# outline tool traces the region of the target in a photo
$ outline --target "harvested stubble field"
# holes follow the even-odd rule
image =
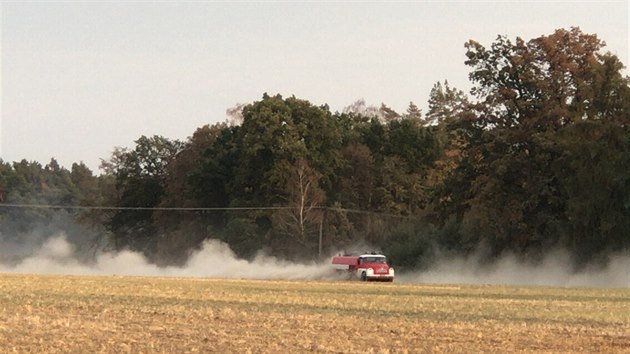
[[[379,284],[348,282],[222,280],[179,278],[55,276],[0,274],[0,352],[39,353],[163,353],[331,352],[342,353],[468,352],[630,352],[630,290],[493,286],[460,286],[405,284]]]

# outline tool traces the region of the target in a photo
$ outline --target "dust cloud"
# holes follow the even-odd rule
[[[543,286],[576,287],[601,287],[624,288],[630,287],[630,256],[626,254],[619,254],[609,257],[609,261],[606,266],[588,266],[578,272],[574,271],[569,253],[557,249],[548,253],[540,263],[532,264],[521,261],[514,255],[506,255],[489,265],[485,264],[478,254],[468,257],[460,257],[438,260],[426,271],[403,274],[397,277],[399,282],[414,283],[465,284],[520,285]]]
[[[119,275],[142,276],[202,277],[219,278],[268,279],[304,280],[327,279],[335,279],[334,271],[327,263],[321,264],[297,264],[260,254],[250,261],[237,258],[226,244],[216,240],[209,240],[205,242],[200,250],[192,254],[185,267],[159,267],[148,262],[145,257],[138,253],[129,251],[124,251],[116,253],[102,253],[96,256],[94,261],[89,264],[79,262],[73,255],[72,245],[67,241],[64,235],[60,234],[49,239],[32,255],[11,266],[0,264],[0,272],[11,273],[59,274],[68,275]]]
[[[320,263],[300,264],[279,259],[261,253],[250,261],[238,258],[226,244],[216,240],[207,240],[200,250],[193,253],[184,267],[160,267],[150,263],[139,253],[128,251],[113,253],[104,252],[96,255],[93,261],[88,264],[75,259],[73,246],[68,242],[62,233],[48,240],[31,255],[9,265],[0,263],[0,273],[22,273],[80,275],[119,275],[142,276],[193,277],[244,279],[318,280],[338,280],[343,278],[335,273],[327,258]],[[569,254],[561,251],[549,252],[545,259],[535,265],[518,261],[516,256],[506,255],[490,265],[485,264],[479,255],[462,258],[443,258],[437,261],[428,270],[408,273],[397,272],[396,283],[481,284],[510,285],[610,287],[625,288],[630,287],[630,255],[622,254],[610,257],[607,267],[588,267],[577,273],[572,270]],[[356,249],[366,249],[363,244]]]

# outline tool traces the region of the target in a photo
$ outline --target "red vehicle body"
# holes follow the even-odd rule
[[[356,256],[344,255],[334,256],[332,259],[332,263],[336,270],[340,272],[346,272],[355,276],[364,281],[385,281],[392,282],[394,278],[394,268],[388,265],[386,257],[380,254],[364,254]]]

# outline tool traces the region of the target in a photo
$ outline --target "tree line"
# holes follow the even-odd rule
[[[526,41],[500,36],[488,47],[471,40],[465,46],[472,87],[469,95],[445,82],[437,82],[431,90],[426,114],[412,102],[403,114],[385,105],[370,108],[360,101],[338,113],[300,98],[264,94],[260,100],[232,110],[233,120],[200,127],[184,142],[160,136],[140,137],[132,148],[118,148],[102,163],[100,175],[95,175],[84,164],[74,163],[69,171],[52,159],[45,167],[36,162],[0,162],[0,203],[104,207],[113,206],[119,209],[0,208],[0,234],[4,244],[32,238],[35,230],[44,237],[55,221],[71,226],[65,230],[84,257],[94,246],[139,251],[158,264],[180,264],[209,237],[225,241],[239,255],[246,258],[261,250],[292,259],[316,259],[322,247],[326,252],[361,242],[384,251],[403,269],[429,265],[439,253],[468,254],[481,251],[489,262],[508,251],[526,260],[537,261],[551,248],[569,249],[577,268],[592,262],[605,262],[610,254],[629,251],[630,236],[630,82],[618,57],[603,50],[605,43],[596,36],[572,27]]]

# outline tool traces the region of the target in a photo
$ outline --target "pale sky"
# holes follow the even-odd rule
[[[333,113],[363,97],[368,104],[379,106],[382,102],[402,113],[412,100],[424,109],[432,86],[437,81],[448,80],[452,86],[469,91],[464,43],[471,38],[489,47],[498,34],[528,39],[552,33],[555,29],[579,26],[585,33],[595,33],[608,44],[607,48],[628,65],[630,4],[626,1],[604,2],[567,1],[557,2],[378,2],[316,2],[300,3],[278,2],[204,2],[186,3],[164,2],[1,2],[1,86],[0,157],[5,161],[34,160],[46,165],[52,156],[68,169],[73,162],[82,161],[96,172],[101,158],[108,158],[115,146],[133,147],[133,141],[141,136],[158,134],[173,139],[186,139],[200,126],[225,120],[227,107],[259,100],[264,92],[306,99],[317,105],[328,103]]]

